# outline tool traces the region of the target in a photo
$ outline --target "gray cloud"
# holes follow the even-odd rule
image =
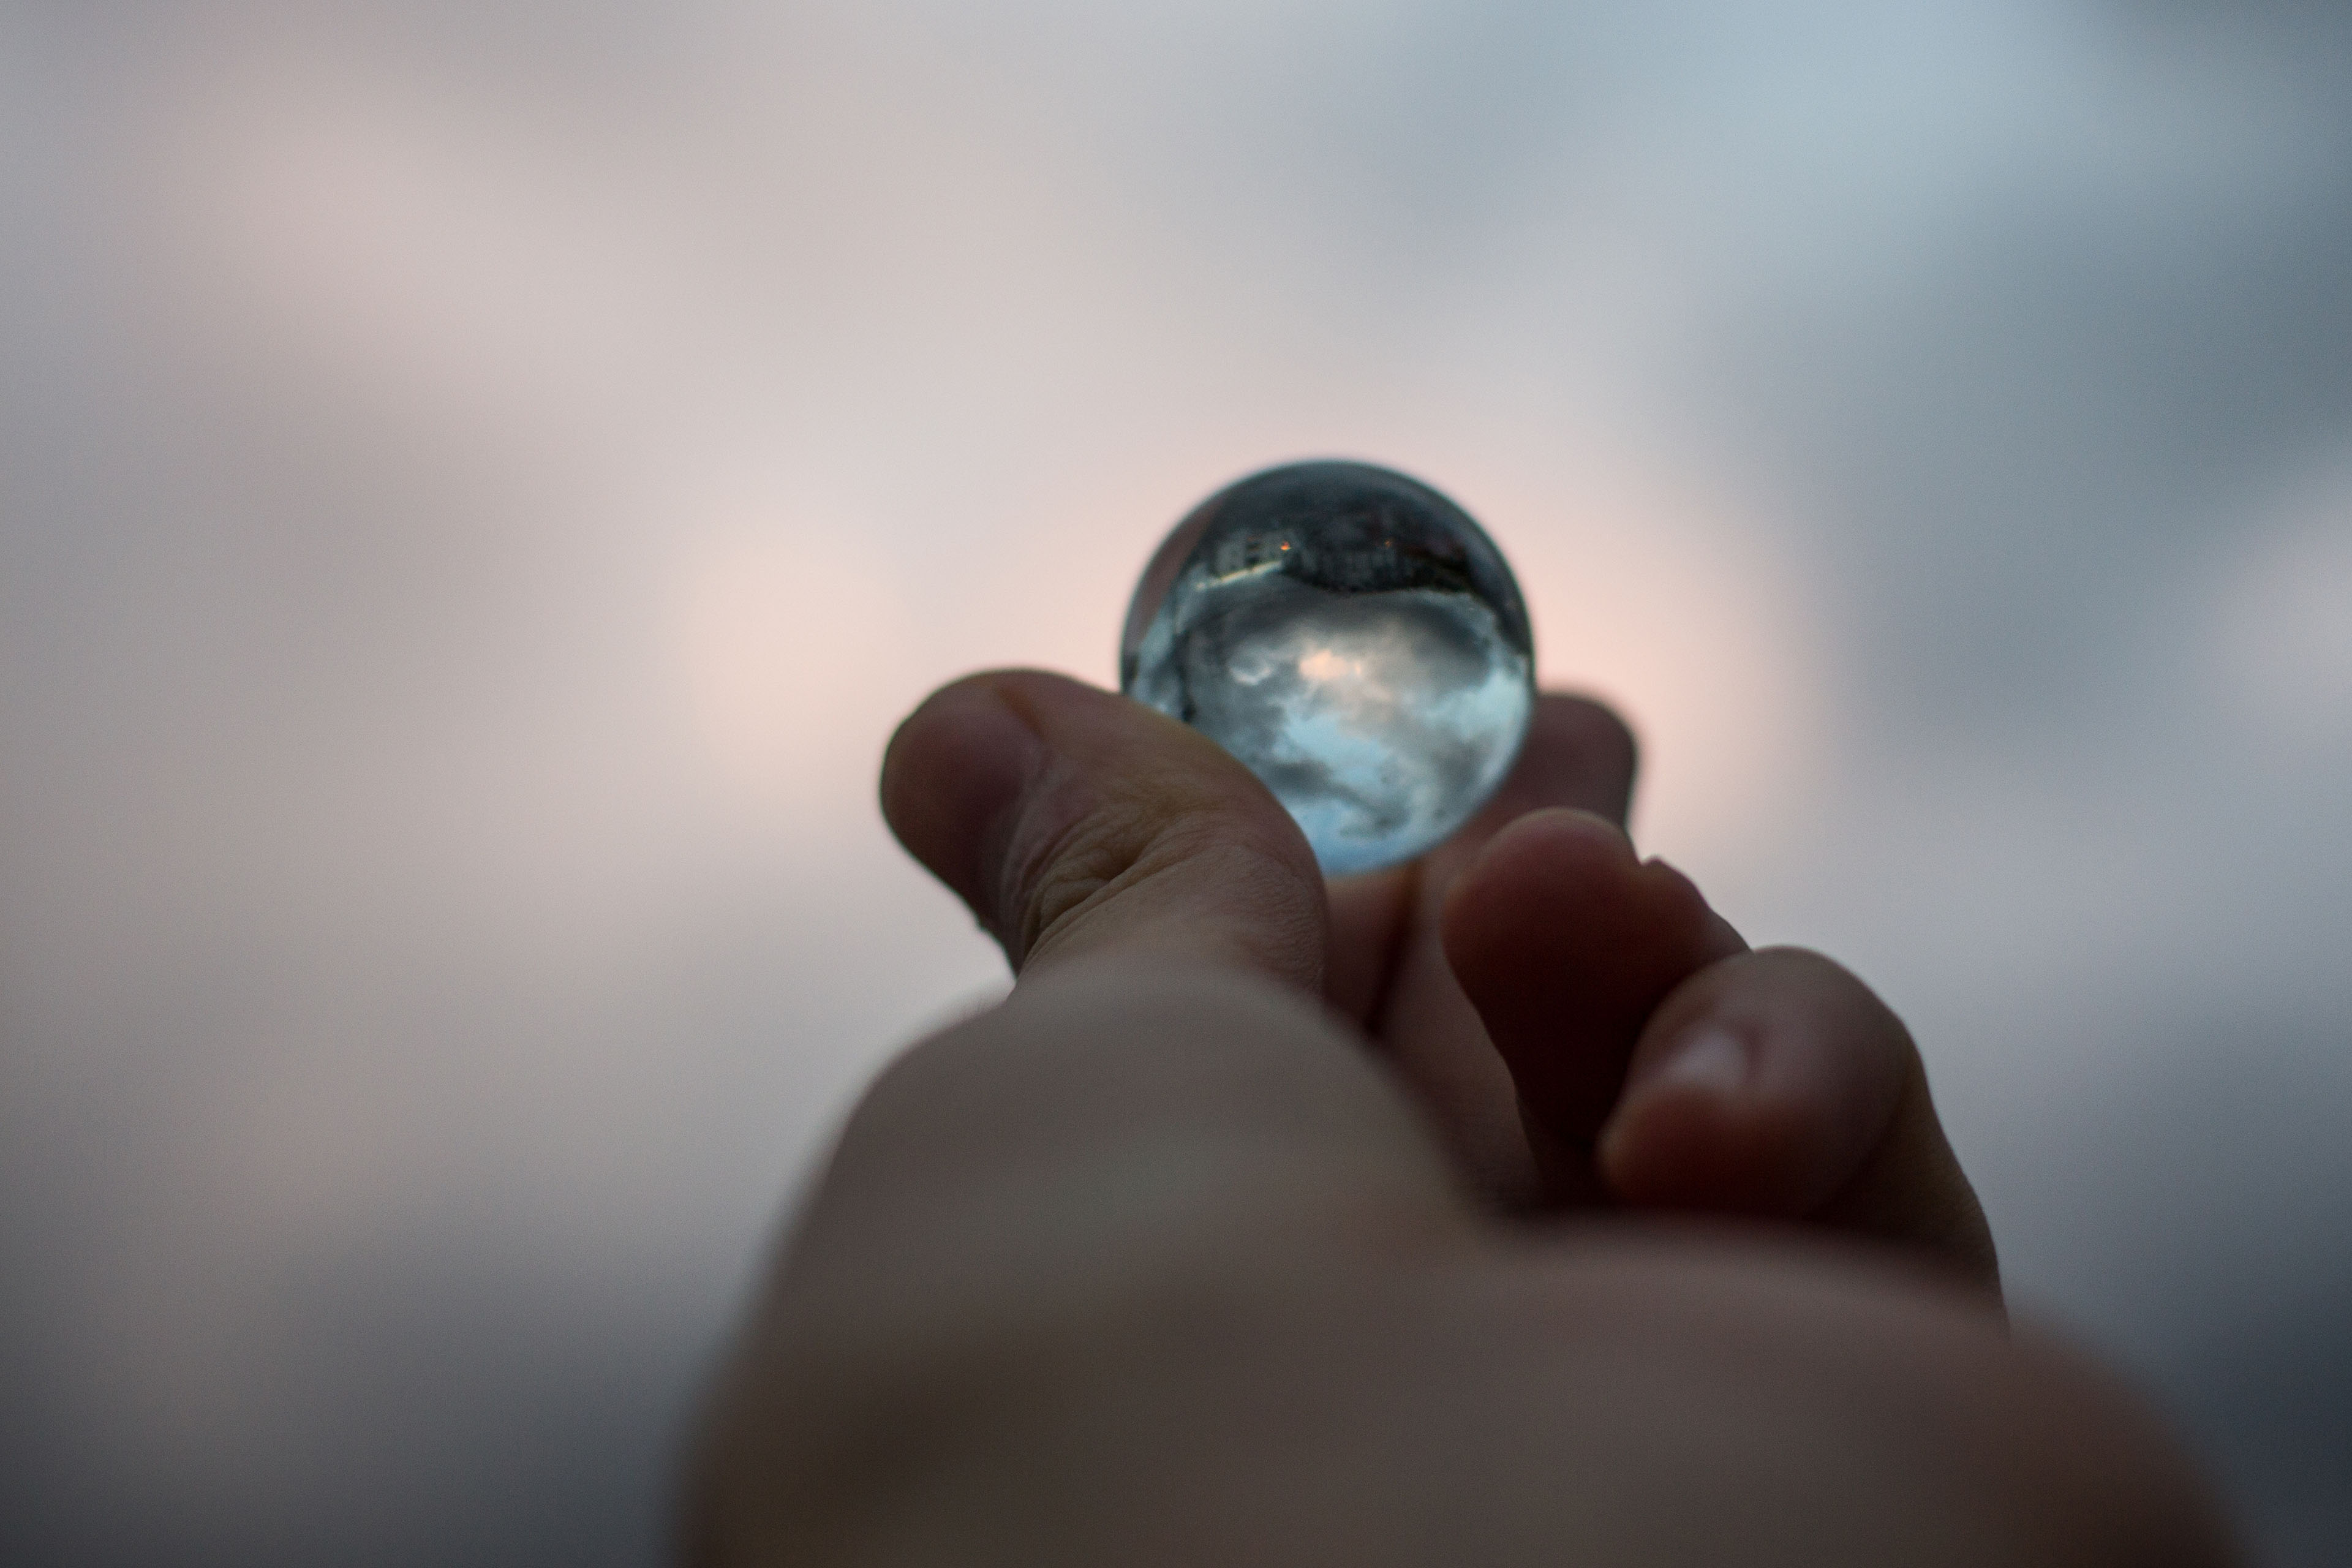
[[[0,1450],[7,1458],[0,1547],[13,1563],[176,1563],[266,1568],[319,1563],[617,1564],[656,1561],[668,1529],[668,1471],[711,1341],[710,1303],[657,1291],[618,1300],[602,1271],[453,1257],[436,1246],[320,1263],[272,1283],[272,1306],[288,1327],[272,1342],[275,1375],[304,1385],[305,1420],[271,1456],[271,1485],[202,1487],[143,1461],[136,1436],[91,1422],[85,1391],[55,1384],[8,1403]],[[212,1437],[225,1447],[239,1440],[233,1421]]]
[[[297,23],[228,5],[163,22],[120,5],[0,8],[0,1553],[16,1562],[644,1561],[679,1411],[790,1176],[877,1057],[993,971],[984,941],[886,844],[870,807],[871,750],[924,677],[1101,644],[1150,532],[1208,484],[1289,451],[1475,426],[1445,487],[1497,484],[1597,404],[1665,468],[1735,491],[1756,552],[1802,569],[1830,688],[1832,772],[1724,894],[1751,931],[1850,956],[1912,1018],[2004,1236],[2017,1293],[2125,1359],[2189,1421],[2284,1564],[2341,1559],[2352,1531],[2325,1457],[2344,1451],[2345,1147],[2352,749],[2263,729],[2210,670],[2216,597],[2273,542],[2352,525],[2283,500],[2352,447],[2352,49],[2329,7],[2099,9],[2052,3],[1865,27],[1844,7],[1781,9],[1768,36],[1719,3],[1610,18],[1562,7],[959,7],[327,6]],[[744,620],[880,616],[781,688],[812,718],[752,807],[716,777],[675,644],[682,555],[745,532],[793,591]]]

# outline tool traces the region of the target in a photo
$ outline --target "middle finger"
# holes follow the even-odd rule
[[[1636,769],[1635,742],[1623,722],[1609,708],[1587,699],[1549,694],[1538,700],[1523,753],[1497,795],[1461,832],[1410,867],[1331,884],[1332,1000],[1363,1024],[1433,1116],[1440,1132],[1479,1188],[1501,1204],[1516,1206],[1538,1195],[1537,1173],[1509,1074],[1453,973],[1441,946],[1437,916],[1453,880],[1500,828],[1530,811],[1565,805],[1624,823]]]

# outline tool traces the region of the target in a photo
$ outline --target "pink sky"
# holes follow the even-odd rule
[[[647,1410],[667,1412],[831,1120],[887,1051],[1000,982],[993,950],[886,838],[871,801],[880,744],[925,689],[968,668],[1018,662],[1108,680],[1127,592],[1162,531],[1207,490],[1270,460],[1357,455],[1420,474],[1478,515],[1519,571],[1546,679],[1620,700],[1647,745],[1639,831],[1759,939],[1821,944],[1856,963],[1913,1022],[2008,1247],[2016,1291],[2159,1374],[2347,1263],[2341,1209],[2275,1202],[2343,1173],[2352,900],[2352,396],[2279,374],[2246,395],[2278,439],[2228,446],[2190,487],[2148,479],[2227,412],[2146,413],[2147,370],[2086,336],[2103,292],[2011,320],[2056,268],[2023,234],[2117,265],[2132,322],[2196,319],[2294,236],[2339,267],[2341,95],[2259,34],[2115,33],[2085,8],[1985,4],[1909,22],[1797,6],[1774,28],[1720,4],[1607,26],[1415,5],[961,11],[914,2],[866,6],[613,8],[490,24],[452,8],[194,12],[152,26],[5,18],[25,164],[10,180],[5,556],[4,1101],[46,1216],[30,1313],[76,1483],[153,1496],[157,1528],[268,1560],[341,1518],[326,1461],[370,1407],[351,1379],[375,1342],[338,1315],[391,1269],[465,1330],[474,1300],[525,1300],[560,1335],[658,1338]],[[2244,1127],[2183,1170],[2150,1150],[2252,1061],[2251,1119],[2298,1107],[2287,1134]],[[2259,349],[2157,384],[2223,385]]]

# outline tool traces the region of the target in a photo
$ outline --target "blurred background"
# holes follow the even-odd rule
[[[0,23],[0,1557],[17,1564],[649,1564],[683,1414],[793,1187],[866,1074],[914,1034],[999,985],[997,955],[879,826],[871,774],[895,719],[949,676],[1016,661],[1109,680],[1124,596],[1160,533],[1202,494],[1273,460],[1349,454],[1407,468],[1459,498],[1517,564],[1548,679],[1619,700],[1647,746],[1640,839],[1691,871],[1752,938],[1828,948],[1907,1016],[2001,1239],[2015,1301],[2129,1367],[2219,1469],[2267,1564],[2352,1563],[2352,17],[2334,5],[1980,0],[1934,6],[1675,0],[1612,8],[1502,0],[510,4],[3,4]]]

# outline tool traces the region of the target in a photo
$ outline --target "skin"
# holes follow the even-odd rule
[[[1985,1221],[1937,1123],[1918,1055],[1902,1024],[1856,978],[1816,953],[1748,948],[1680,872],[1634,854],[1622,829],[1635,760],[1625,727],[1594,703],[1547,697],[1517,772],[1482,817],[1416,865],[1326,887],[1297,827],[1253,777],[1202,736],[1122,699],[1047,674],[976,676],[937,693],[901,727],[884,764],[883,804],[895,832],[1001,940],[1019,978],[1007,1004],[919,1044],[884,1074],[857,1110],[716,1382],[686,1496],[686,1560],[696,1564],[1807,1564],[2200,1565],[2233,1560],[2203,1485],[2138,1403],[2075,1353],[2007,1329]]]

